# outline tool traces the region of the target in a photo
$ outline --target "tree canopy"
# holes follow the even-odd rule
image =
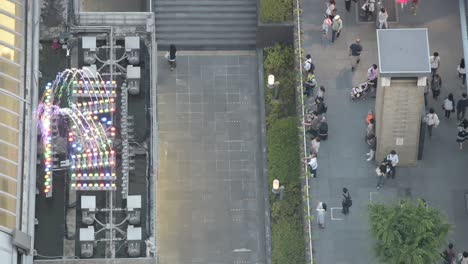
[[[452,227],[436,208],[429,207],[421,200],[414,202],[407,200],[403,200],[395,204],[389,205],[370,203],[369,209],[371,228],[371,232],[377,240],[376,247],[376,252],[381,262],[388,264],[419,264],[436,263],[441,260],[440,250],[446,242],[447,236]]]

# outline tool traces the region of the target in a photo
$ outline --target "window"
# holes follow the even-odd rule
[[[14,196],[16,196],[17,190],[16,191],[17,186],[15,181],[8,179],[8,177],[4,177],[0,176],[0,190],[6,193],[8,193]]]
[[[12,161],[17,162],[18,158],[18,148],[6,144],[2,142],[0,142],[0,156],[8,159]],[[7,140],[5,141],[10,143],[14,141],[18,137],[14,137]],[[17,145],[17,140],[15,144],[12,145]]]
[[[21,73],[20,67],[2,59],[0,59],[0,72],[1,72],[17,79],[21,78],[20,77],[20,71]]]
[[[19,125],[19,118],[18,116],[4,110],[0,108],[0,123],[4,124],[11,127],[18,129]],[[11,142],[9,143],[16,144],[16,142],[15,142]]]
[[[10,229],[14,229],[16,226],[16,217],[7,213],[3,211],[0,211],[0,225]]]
[[[20,113],[19,112],[20,103],[17,99],[10,96],[4,94],[0,94],[0,112],[2,107],[16,113]],[[2,114],[1,112],[0,114]]]
[[[0,89],[3,89],[12,93],[19,95],[19,93],[20,83],[5,76],[1,75],[0,76]],[[1,94],[0,97],[1,98],[6,95]],[[0,46],[0,51],[1,49],[1,44]],[[1,56],[2,56],[1,52],[0,55]]]
[[[0,193],[0,207],[13,213],[16,214],[16,199],[13,198],[2,193]]]
[[[22,32],[22,22],[18,21],[17,19],[7,15],[0,13],[0,24],[5,27],[16,32]]]
[[[0,132],[1,130],[0,136],[0,140],[10,143],[13,142],[18,142],[19,135],[17,131],[11,130],[12,129],[0,125]]]
[[[7,176],[12,178],[15,179],[17,178],[18,169],[17,165],[15,165],[9,162],[2,159],[0,159],[0,173]],[[3,189],[4,187],[0,179],[0,181],[0,189],[4,190]],[[16,182],[15,185],[15,189],[14,193],[16,196]],[[0,177],[1,180],[2,178]]]
[[[2,10],[13,15],[15,15],[19,17],[22,17],[21,7],[18,5],[9,1],[5,0],[0,0],[0,10]]]

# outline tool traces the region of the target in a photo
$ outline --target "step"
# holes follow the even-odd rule
[[[251,12],[256,14],[257,10],[256,6],[207,6],[198,6],[192,5],[190,6],[161,6],[156,8],[156,17],[160,13],[170,13],[170,12],[174,13],[181,12],[202,13],[223,12],[230,13],[247,12]]]
[[[173,32],[220,32],[225,33],[230,32],[228,33],[237,32],[256,32],[257,30],[255,26],[247,25],[227,25],[212,24],[208,25],[160,25],[156,26],[156,32],[160,33]]]
[[[182,26],[189,25],[193,26],[198,25],[238,25],[236,26],[243,25],[250,25],[256,29],[257,19],[256,17],[239,19],[233,19],[233,18],[217,20],[216,21],[208,20],[203,20],[195,19],[197,20],[188,21],[184,19],[169,19],[167,18],[163,19],[156,17],[156,27],[163,26]]]
[[[169,19],[173,20],[178,19],[193,19],[197,20],[202,19],[214,21],[213,20],[235,19],[239,19],[252,18],[256,19],[256,13],[252,12],[253,13],[217,13],[205,14],[185,12],[179,12],[175,13],[160,13],[156,14],[156,20],[165,19]],[[193,21],[186,21],[191,23]]]
[[[163,39],[158,41],[158,50],[165,50],[170,44],[174,44],[178,47],[183,47],[204,46],[208,47],[219,46],[256,46],[256,40],[233,39],[227,40],[216,39],[214,40],[207,39],[193,40],[189,40],[183,39],[185,40],[178,39],[174,40],[170,39]],[[183,49],[178,49],[181,50]]]
[[[165,0],[167,1],[156,0],[154,4],[157,10],[157,7],[166,6],[256,6],[258,1],[254,0],[206,0],[194,1],[180,0],[182,1],[176,0]]]
[[[190,39],[194,40],[199,39],[210,39],[214,40],[219,39],[226,39],[224,40],[233,39],[239,39],[256,40],[256,32],[240,33],[227,33],[229,34],[219,32],[217,33],[208,33],[189,32],[185,33],[177,32],[172,33],[159,33],[156,35],[156,39],[170,39],[174,40],[179,39]]]

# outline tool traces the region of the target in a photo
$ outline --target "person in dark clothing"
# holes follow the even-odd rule
[[[349,192],[347,188],[343,188],[342,191],[343,189],[342,197],[343,195],[342,202],[342,213],[346,215],[349,213],[349,209],[352,205],[352,200]]]
[[[177,50],[175,45],[173,44],[171,44],[169,48],[169,54],[168,61],[171,68],[171,71],[173,71],[176,66],[176,54]]]
[[[325,117],[322,117],[322,119],[319,125],[318,134],[321,140],[326,140],[328,137],[328,124]]]
[[[358,37],[355,42],[356,43],[351,44],[349,48],[349,56],[352,56],[351,66],[352,66],[351,70],[354,71],[358,64],[359,64],[360,60],[361,53],[363,49],[361,43],[360,45],[360,40]]]
[[[319,114],[317,115],[321,115],[327,112],[327,108],[324,102],[323,98],[317,97],[315,100],[316,108],[316,112]]]
[[[457,113],[457,119],[460,121],[464,119],[465,115],[466,109],[468,106],[468,100],[467,95],[468,94],[464,93],[462,94],[462,98],[458,100],[456,107]]]

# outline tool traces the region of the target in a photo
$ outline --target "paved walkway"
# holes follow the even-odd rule
[[[468,191],[468,181],[466,177],[468,150],[460,151],[455,141],[456,135],[456,120],[445,120],[441,107],[441,99],[437,102],[429,101],[441,118],[441,125],[435,131],[431,142],[427,138],[423,158],[416,167],[400,168],[396,179],[387,183],[381,191],[376,190],[375,164],[365,162],[368,149],[364,141],[365,129],[364,119],[368,110],[373,108],[374,100],[351,102],[349,98],[349,91],[352,86],[365,81],[366,71],[372,63],[378,63],[375,24],[356,24],[356,12],[346,13],[343,1],[338,2],[338,12],[345,24],[341,37],[332,45],[322,45],[321,40],[321,24],[325,7],[323,1],[304,1],[303,15],[304,47],[306,52],[311,53],[316,65],[316,74],[319,82],[327,88],[326,100],[328,105],[329,139],[321,144],[319,162],[319,178],[312,180],[311,196],[313,200],[312,205],[314,209],[319,200],[328,203],[327,228],[321,231],[315,222],[313,231],[314,247],[314,256],[318,264],[332,263],[343,264],[368,263],[377,264],[373,251],[374,242],[369,233],[367,206],[370,198],[384,201],[388,201],[403,197],[426,199],[429,205],[441,208],[455,228],[449,240],[453,242],[459,251],[468,250],[467,226],[468,216],[465,206],[464,194]],[[390,24],[390,28],[406,28],[425,27],[429,28],[430,52],[438,51],[441,57],[441,65],[440,72],[444,82],[441,98],[452,92],[458,100],[463,90],[457,77],[456,68],[463,53],[460,34],[458,2],[454,1],[450,4],[436,0],[421,1],[416,17],[410,14],[409,6],[402,10],[398,5],[400,24]],[[351,73],[347,47],[359,36],[364,48],[361,63],[355,73]],[[348,216],[343,216],[338,209],[332,208],[341,206],[341,187],[348,187],[353,198],[353,206]]]
[[[200,263],[206,264],[265,263],[263,190],[261,186],[260,129],[258,99],[259,101],[258,84],[257,57],[255,52],[216,53],[212,52],[178,52],[177,67],[172,73],[163,56],[165,52],[160,53],[158,71],[159,79],[157,92],[160,148],[158,182],[158,252],[161,264],[177,264]]]

